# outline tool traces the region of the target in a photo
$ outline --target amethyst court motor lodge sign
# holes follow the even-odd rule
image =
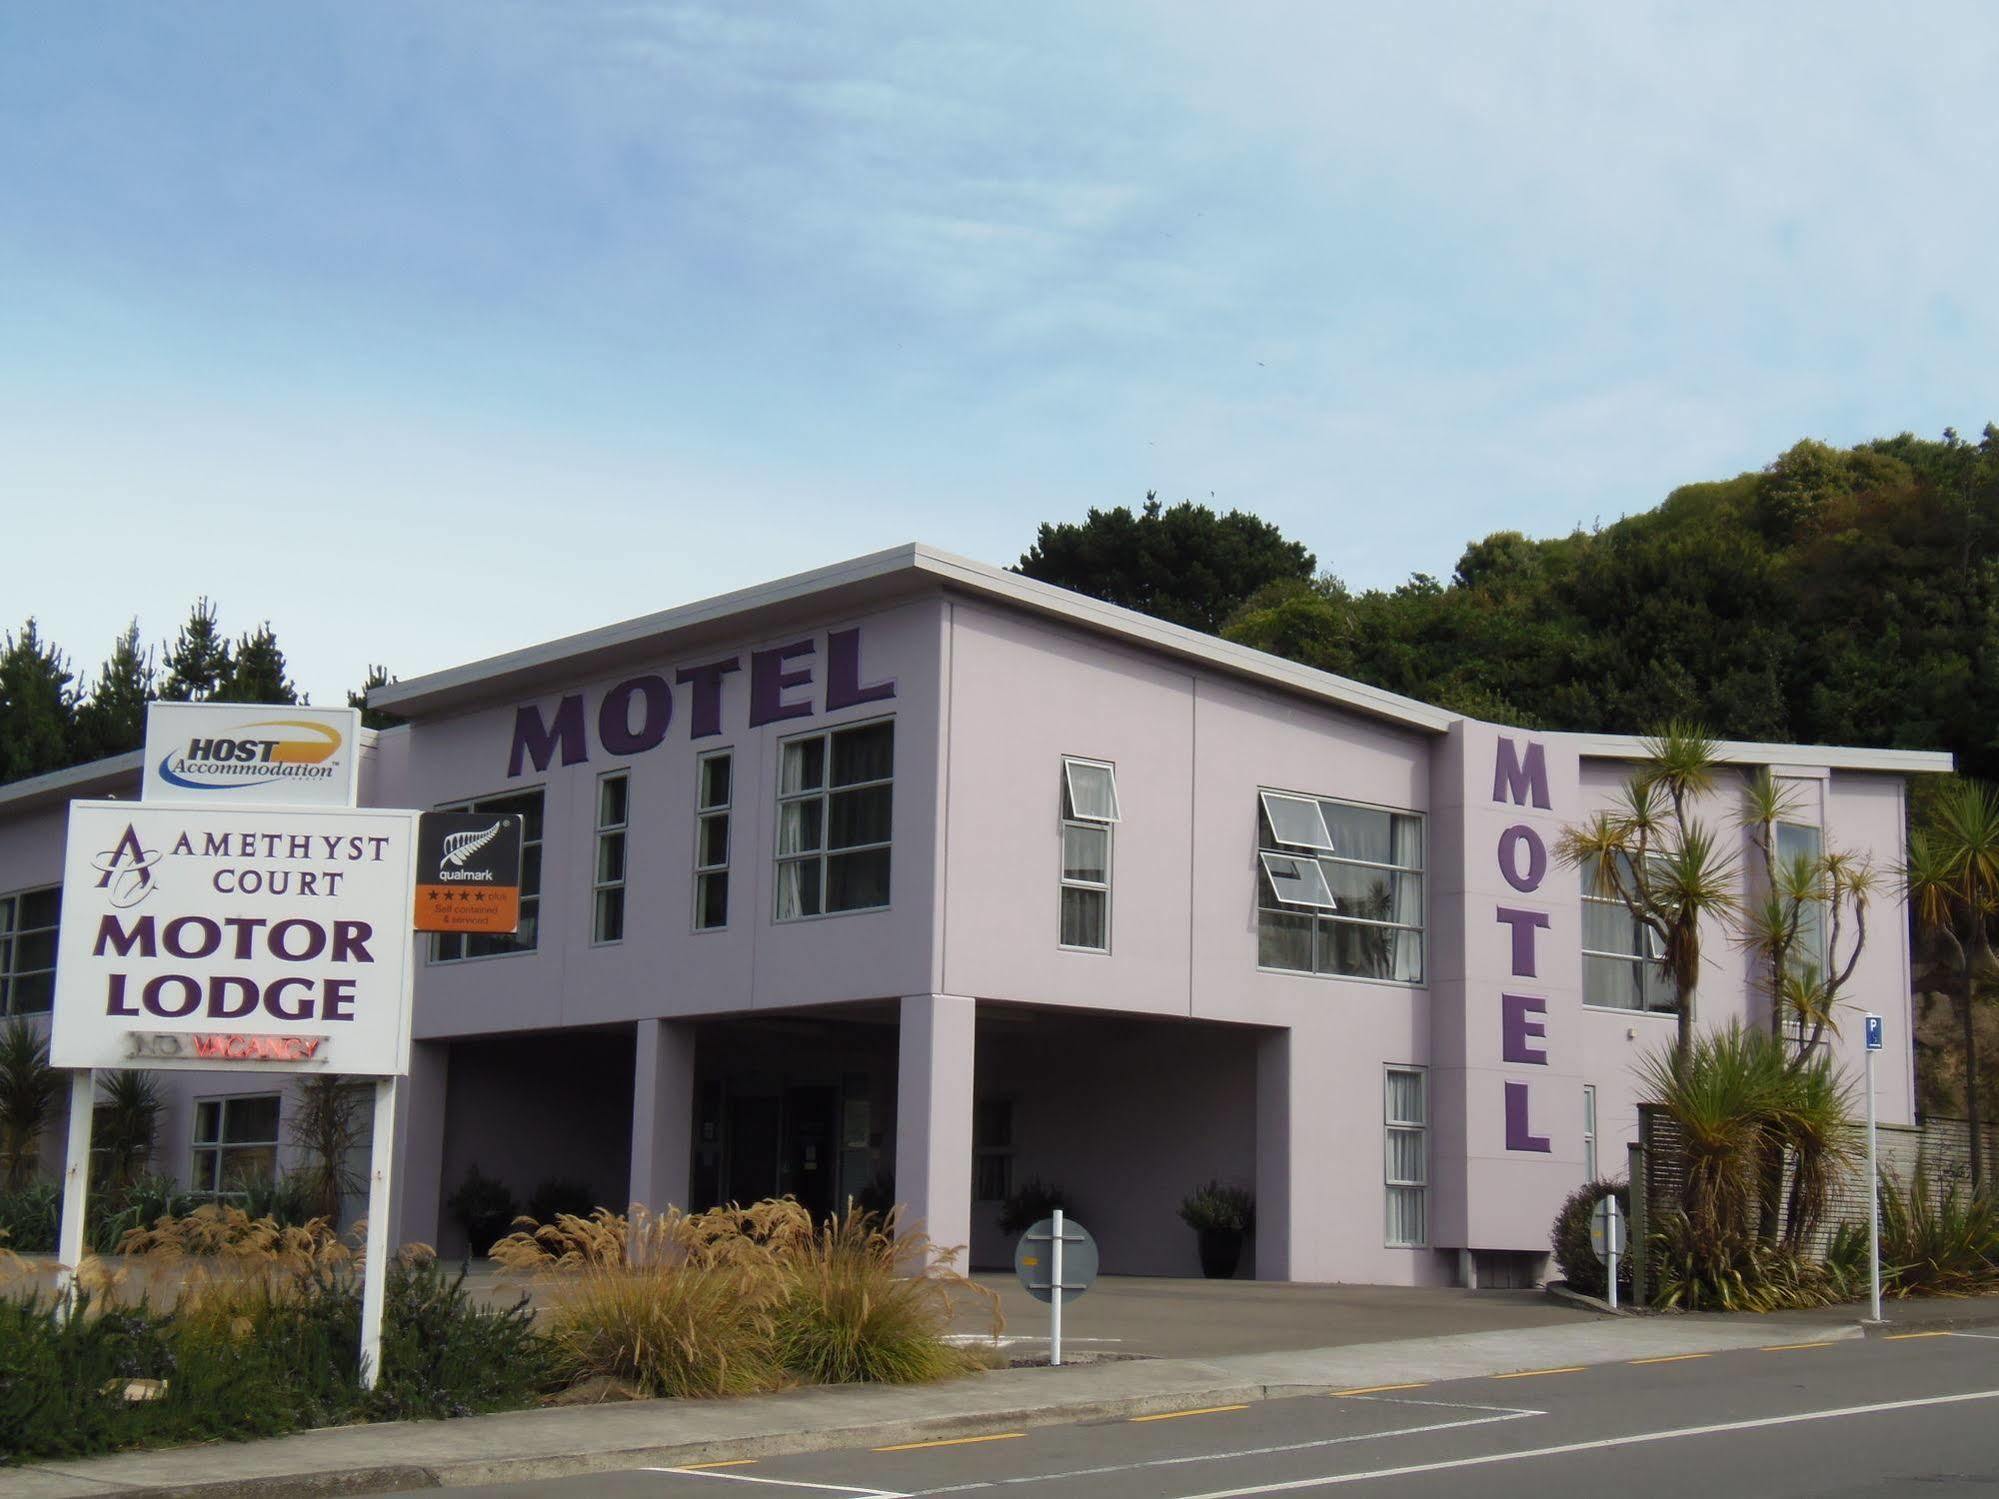
[[[76,802],[70,810],[51,1051],[54,1066],[76,1069],[148,1067],[330,1072],[388,1077],[406,1072],[410,1040],[410,916],[414,866],[414,815],[398,811],[218,808],[122,802]]]

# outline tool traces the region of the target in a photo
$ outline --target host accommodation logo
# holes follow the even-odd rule
[[[158,774],[166,783],[183,789],[206,791],[283,781],[331,780],[337,772],[330,762],[345,745],[345,736],[333,725],[297,719],[270,719],[239,725],[232,734],[190,738],[159,761]]]

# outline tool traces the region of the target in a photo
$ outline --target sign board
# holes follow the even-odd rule
[[[1882,1016],[1868,1013],[1865,1017],[1865,1046],[1868,1051],[1878,1051],[1884,1048]]]
[[[1014,1265],[1020,1284],[1037,1300],[1045,1303],[1053,1300],[1052,1275],[1053,1218],[1044,1218],[1031,1227],[1017,1244]],[[1065,1215],[1063,1223],[1061,1278],[1063,1304],[1073,1301],[1094,1284],[1099,1270],[1098,1245],[1088,1230]]]
[[[153,703],[148,709],[141,798],[149,804],[355,807],[357,801],[360,718],[359,709],[249,704]]]
[[[81,801],[70,804],[50,1058],[60,1068],[165,1067],[395,1076],[407,1072],[411,1005],[409,914],[414,855],[414,815],[408,812],[220,807]]]
[[[518,928],[524,819],[518,814],[486,814],[462,812],[423,812],[418,821],[414,926],[417,931],[513,934]]]
[[[1613,1199],[1605,1198],[1597,1203],[1591,1214],[1591,1242],[1593,1251],[1602,1259],[1607,1259],[1612,1252],[1622,1255],[1625,1251],[1626,1228],[1623,1214],[1619,1212],[1613,1219],[1610,1205]]]

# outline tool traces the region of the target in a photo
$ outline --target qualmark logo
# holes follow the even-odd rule
[[[335,776],[335,767],[327,763],[343,748],[344,736],[331,725],[305,720],[281,719],[244,723],[234,736],[191,737],[184,748],[164,755],[158,767],[160,778],[173,786],[193,790],[212,790],[284,780],[325,780]]]
[[[496,822],[488,829],[450,834],[444,838],[439,875],[445,880],[482,881],[489,882],[495,880],[495,872],[489,869],[468,870],[466,866],[479,852],[495,841],[502,829],[504,823]]]
[[[162,857],[160,851],[146,849],[130,822],[113,848],[96,854],[92,862],[100,877],[96,887],[106,891],[113,907],[125,909],[136,905],[152,892],[156,884],[153,870]]]

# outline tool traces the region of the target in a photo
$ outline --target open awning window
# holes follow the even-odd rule
[[[1329,911],[1337,911],[1337,905],[1323,870],[1316,858],[1266,851],[1259,855],[1276,898],[1283,904]]]
[[[1068,804],[1067,815],[1074,820],[1116,824],[1121,820],[1113,766],[1109,763],[1065,756],[1063,762]]]
[[[1312,798],[1264,790],[1260,794],[1263,808],[1276,841],[1289,846],[1307,848],[1330,853],[1335,849],[1320,802]]]

